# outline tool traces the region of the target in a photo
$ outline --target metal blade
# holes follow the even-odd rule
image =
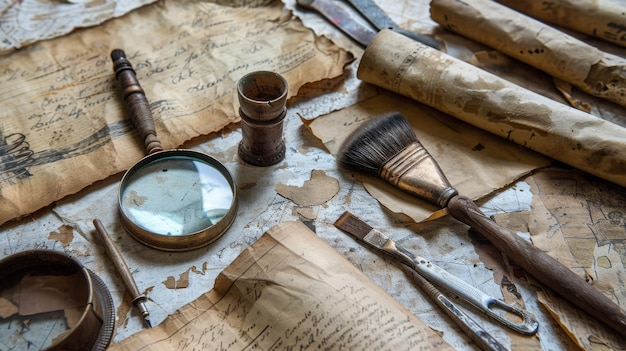
[[[379,30],[386,29],[390,29],[408,37],[421,43],[432,47],[438,50],[440,49],[440,44],[432,38],[416,32],[405,30],[397,25],[373,0],[345,0],[350,4],[366,19]]]
[[[377,33],[377,32],[354,19],[347,10],[331,0],[297,0],[297,4],[302,7],[308,9],[313,10],[317,12],[349,36],[355,41],[363,46],[367,46],[369,43]]]
[[[394,30],[399,27],[373,0],[345,0],[349,3],[365,18],[373,25],[379,30],[386,29],[390,29]]]

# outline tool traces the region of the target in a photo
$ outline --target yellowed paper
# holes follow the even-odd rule
[[[620,185],[626,186],[626,129],[581,111],[553,101],[431,48],[406,38],[389,30],[384,30],[377,35],[365,51],[360,63],[357,74],[360,79],[409,97],[433,107],[475,126],[535,151]]]
[[[20,290],[19,315],[26,316],[41,313],[63,310],[76,307],[86,306],[88,301],[85,292],[89,290],[81,271],[75,274],[59,276],[46,275],[44,276],[32,276],[28,275],[23,277],[20,283]]]
[[[586,174],[569,170],[548,169],[529,177],[528,182],[534,195],[528,226],[533,244],[584,278],[592,285],[621,307],[626,309],[626,216],[623,205],[626,201],[626,197],[619,187],[609,183],[591,181],[591,177]],[[612,349],[625,349],[626,340],[620,337],[611,329],[549,291],[541,291],[538,295],[538,299],[581,348],[589,350],[604,345]]]
[[[588,103],[579,99],[577,99],[573,96],[572,89],[571,85],[558,79],[554,78],[553,82],[555,87],[562,95],[568,102],[572,106],[587,113],[591,113],[592,109],[591,105]]]
[[[112,49],[121,48],[125,50],[150,101],[158,136],[166,149],[174,148],[195,137],[217,131],[239,120],[234,92],[237,80],[246,73],[258,70],[276,71],[287,79],[292,97],[304,83],[341,75],[345,64],[353,58],[324,38],[316,37],[276,1],[270,6],[254,8],[221,6],[202,1],[163,1],[156,5],[147,6],[119,19],[60,38],[35,44],[0,59],[0,160],[0,223],[34,211],[99,180],[127,169],[145,154],[124,109],[109,55]]]
[[[53,38],[67,34],[78,28],[82,28],[100,24],[109,19],[121,16],[137,8],[156,1],[157,0],[103,0],[99,1],[69,0],[55,0],[51,1],[31,0],[2,0],[0,4],[0,37],[4,39],[0,41],[0,56],[38,41]]]
[[[615,333],[613,329],[609,328],[602,323],[583,312],[557,295],[545,290],[537,291],[537,299],[542,306],[548,310],[551,315],[557,322],[568,334],[574,343],[582,350],[592,350],[596,349],[605,350],[618,350],[626,348],[626,341]]]
[[[81,318],[85,312],[85,308],[70,308],[64,310],[65,317],[67,325],[70,330],[74,328],[75,326],[79,324]]]
[[[337,194],[340,189],[338,180],[327,175],[324,171],[318,170],[313,170],[311,173],[311,179],[304,182],[302,187],[280,183],[276,184],[276,192],[282,196],[289,199],[300,206],[314,206],[323,204],[331,199]]]
[[[284,222],[272,228],[246,250],[218,276],[213,289],[171,315],[157,327],[140,332],[109,348],[110,351],[139,350],[179,351],[205,349],[213,346],[222,350],[390,350],[439,350],[452,349],[439,336],[403,307],[301,222]]]
[[[603,52],[592,46],[532,18],[490,0],[470,0],[461,2],[453,0],[432,0],[431,5],[431,18],[446,28],[491,47],[573,85],[589,94],[626,106],[626,60],[618,56]]]
[[[554,85],[555,78],[508,56],[497,50],[490,49],[476,52],[469,58],[464,61],[504,79],[508,80],[527,89],[556,101],[564,103],[569,103],[574,107],[578,108],[578,106],[573,105],[559,89]]]
[[[600,38],[609,42],[626,47],[626,3],[619,0],[555,0],[551,1],[537,0],[527,0],[523,1],[513,0],[496,0],[500,3],[540,20]]]
[[[19,309],[18,310],[18,306],[15,305],[9,300],[4,297],[0,297],[0,319],[8,318],[9,317],[17,313]]]
[[[381,114],[396,111],[403,113],[411,123],[418,139],[436,160],[450,182],[461,193],[474,199],[479,198],[516,181],[520,177],[537,168],[546,166],[552,161],[536,153],[524,149],[503,139],[452,118],[438,111],[396,94],[388,93],[318,118],[309,125],[315,136],[319,138],[333,155],[336,155],[347,135],[358,126]],[[417,221],[424,220],[440,208],[409,195],[379,179],[359,174],[355,174],[371,195],[392,212],[405,214]]]

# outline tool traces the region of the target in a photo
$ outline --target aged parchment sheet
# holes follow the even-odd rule
[[[513,0],[497,0],[498,2],[543,21],[574,30],[585,34],[592,35],[612,43],[626,47],[626,3],[620,0],[597,0],[593,1],[583,0],[556,0],[552,1],[536,0],[523,1]]]
[[[157,0],[112,0],[92,1],[78,0],[56,1],[28,0],[1,0],[0,5],[0,55],[5,55],[15,50],[41,40],[49,39],[64,35],[76,29],[100,24],[112,18],[121,16],[139,7],[155,2]]]
[[[312,131],[324,144],[331,154],[336,155],[347,135],[358,126],[381,114],[396,111],[403,113],[413,126],[417,137],[437,162],[452,185],[467,196],[477,199],[515,182],[519,178],[535,169],[547,166],[553,161],[532,151],[521,148],[515,144],[457,120],[437,110],[396,94],[386,93],[347,108],[319,117],[308,125]],[[353,174],[378,201],[392,212],[405,214],[418,222],[428,218],[438,207],[401,191],[388,183],[377,178],[360,174]]]
[[[357,76],[365,81],[414,99],[515,143],[620,185],[626,186],[626,128],[614,124],[592,115],[567,106],[525,89],[506,80],[388,30],[384,30],[377,35],[365,51],[358,68]]]
[[[585,279],[597,289],[602,292],[621,307],[626,309],[626,289],[624,285],[626,278],[626,214],[624,210],[626,195],[621,187],[608,183],[593,181],[592,177],[587,174],[568,169],[548,168],[526,178],[533,195],[530,212],[495,216],[497,222],[509,221],[513,218],[518,218],[528,232],[534,245],[545,251]],[[619,337],[610,329],[549,290],[539,289],[537,293],[539,301],[559,323],[581,349],[591,350],[611,349],[618,350],[626,348],[626,339]],[[532,285],[539,284],[529,277]]]
[[[432,0],[430,10],[432,19],[445,28],[493,48],[522,62],[526,63],[574,86],[589,94],[626,106],[626,61],[619,56],[601,51],[597,48],[530,17],[490,0],[469,0],[461,2],[452,0]]]
[[[0,231],[2,251],[5,255],[26,249],[43,247],[67,252],[98,273],[111,289],[117,307],[116,340],[120,341],[145,328],[141,317],[132,306],[130,297],[102,249],[94,243],[92,216],[99,215],[108,226],[132,266],[139,286],[149,298],[151,319],[160,323],[168,315],[212,288],[215,276],[265,230],[280,221],[303,219],[301,214],[305,212],[316,232],[427,324],[458,350],[474,351],[476,347],[414,286],[409,283],[395,264],[362,247],[344,234],[338,233],[331,223],[347,207],[390,235],[408,249],[433,259],[472,284],[496,296],[504,294],[508,302],[521,301],[541,319],[539,334],[533,338],[517,337],[477,313],[473,317],[482,322],[489,332],[514,350],[576,350],[542,306],[538,306],[534,297],[536,287],[517,282],[519,271],[512,268],[509,276],[490,279],[493,274],[484,256],[477,257],[475,248],[487,246],[467,233],[467,228],[444,217],[432,221],[416,223],[401,216],[395,217],[381,207],[350,175],[336,169],[335,160],[310,133],[302,130],[302,122],[296,117],[312,118],[350,105],[381,90],[370,84],[356,84],[351,76],[357,63],[349,67],[346,82],[335,79],[301,89],[290,108],[290,117],[285,120],[285,139],[291,152],[284,163],[268,170],[247,166],[238,160],[236,150],[240,134],[235,125],[222,134],[187,144],[207,153],[216,154],[237,177],[239,192],[245,211],[240,211],[232,228],[214,245],[202,250],[170,256],[144,246],[128,235],[117,221],[116,201],[117,189],[115,182],[119,175],[94,185],[82,193],[64,198],[60,203],[36,216],[5,224]],[[428,1],[376,0],[403,27],[437,35],[446,39],[448,53],[454,51],[461,59],[471,55],[478,45],[438,26],[428,18]],[[296,186],[309,179],[318,181],[311,173],[312,169],[324,171],[329,176],[339,180],[339,193],[323,205],[301,206],[276,194],[277,184]],[[526,202],[534,196],[525,182],[519,182],[503,191],[511,201],[496,201],[487,207],[492,211],[516,211],[531,206]],[[296,12],[308,27],[316,28],[316,33],[330,36],[338,45],[358,53],[347,38],[333,34],[333,27],[316,14],[301,10]],[[515,71],[508,66],[496,74],[502,77],[522,79],[550,88],[551,80],[539,81],[533,72]],[[284,0],[287,7],[296,8],[294,0]],[[303,90],[310,92],[313,98],[302,97]],[[533,344],[520,346],[518,338]],[[494,50],[484,51],[491,59]],[[501,258],[500,252],[494,252],[492,257]]]
[[[271,228],[258,240],[242,252],[217,278],[213,289],[171,315],[157,327],[140,332],[109,348],[110,351],[167,350],[187,351],[212,348],[226,350],[371,350],[382,351],[452,349],[439,335],[425,325],[301,222],[283,222]]]
[[[266,7],[227,7],[203,1],[178,2],[166,0],[143,8],[97,27],[77,31],[67,36],[35,44],[0,59],[0,102],[4,108],[0,111],[0,223],[34,211],[101,179],[129,168],[143,156],[142,146],[133,133],[134,129],[123,108],[109,55],[112,49],[121,48],[126,51],[151,104],[158,135],[165,148],[174,148],[195,137],[217,131],[239,120],[234,90],[237,80],[246,73],[259,70],[271,70],[283,75],[289,83],[289,95],[294,96],[303,84],[341,75],[345,64],[352,59],[351,55],[324,38],[316,37],[276,1]]]

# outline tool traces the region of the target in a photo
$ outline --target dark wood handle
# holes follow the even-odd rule
[[[470,226],[485,237],[512,261],[543,284],[556,292],[569,301],[615,330],[622,336],[626,336],[626,315],[625,311],[575,273],[553,258],[529,242],[505,229],[484,215],[471,199],[463,196],[454,196],[447,205],[449,213],[456,219]]]
[[[144,91],[141,87],[136,77],[134,69],[123,51],[119,49],[116,49],[111,52],[111,56],[113,63],[113,68],[121,89],[124,102],[134,124],[143,142],[147,154],[163,150],[162,146],[156,135],[156,132],[150,107]]]

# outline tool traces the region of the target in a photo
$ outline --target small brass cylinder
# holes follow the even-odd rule
[[[288,85],[285,79],[277,73],[266,71],[255,71],[244,76],[238,81],[237,88],[238,98],[240,105],[239,113],[242,120],[242,140],[239,145],[238,151],[239,157],[245,162],[257,166],[269,166],[277,163],[284,159],[286,147],[283,138],[283,121],[286,115],[286,105]]]

